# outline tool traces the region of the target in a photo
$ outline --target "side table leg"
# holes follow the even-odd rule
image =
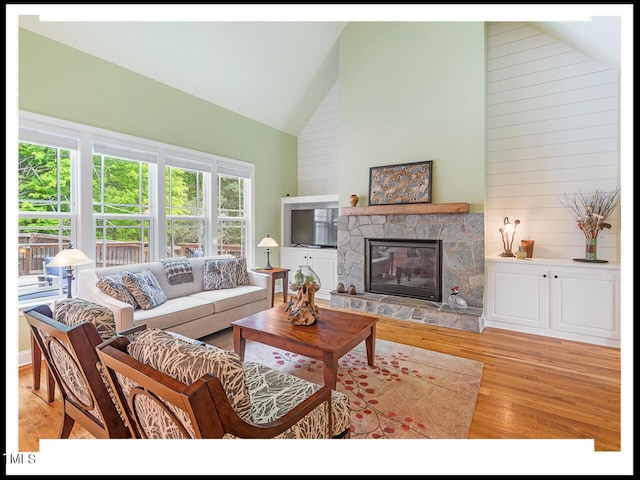
[[[282,280],[282,281],[283,303],[287,304],[288,300],[288,273],[289,272],[285,271]]]

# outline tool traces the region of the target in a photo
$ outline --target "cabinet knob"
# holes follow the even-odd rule
[[[553,277],[557,279],[559,277],[557,275],[553,275],[555,276]]]
[[[545,274],[543,274],[543,278],[546,278],[548,276]]]

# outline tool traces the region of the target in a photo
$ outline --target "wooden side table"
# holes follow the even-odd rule
[[[272,269],[268,270],[261,268],[254,268],[253,270],[257,272],[262,273],[269,274],[272,278],[272,298],[271,307],[274,307],[275,285],[276,279],[282,279],[282,283],[283,303],[287,304],[288,298],[288,273],[291,269],[277,267],[273,267]]]

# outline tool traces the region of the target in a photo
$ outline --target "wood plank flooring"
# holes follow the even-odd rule
[[[484,362],[482,381],[469,435],[469,439],[594,439],[595,451],[621,451],[621,364],[620,349],[526,334],[488,327],[480,334],[426,325],[421,323],[381,317],[377,327],[378,338]],[[58,393],[54,404],[49,404],[44,400],[46,392],[44,382],[39,392],[32,389],[31,366],[19,368],[18,396],[19,400],[19,451],[24,452],[39,452],[39,438],[57,438],[61,419],[61,401]],[[231,328],[204,339],[223,348],[233,349]],[[71,438],[93,438],[77,424],[72,431]],[[318,304],[330,308],[328,304],[320,300]]]

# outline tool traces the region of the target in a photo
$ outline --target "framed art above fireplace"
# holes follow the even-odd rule
[[[409,204],[416,203],[431,203],[432,179],[433,160],[428,161],[384,166],[370,167],[369,196],[369,205]]]

